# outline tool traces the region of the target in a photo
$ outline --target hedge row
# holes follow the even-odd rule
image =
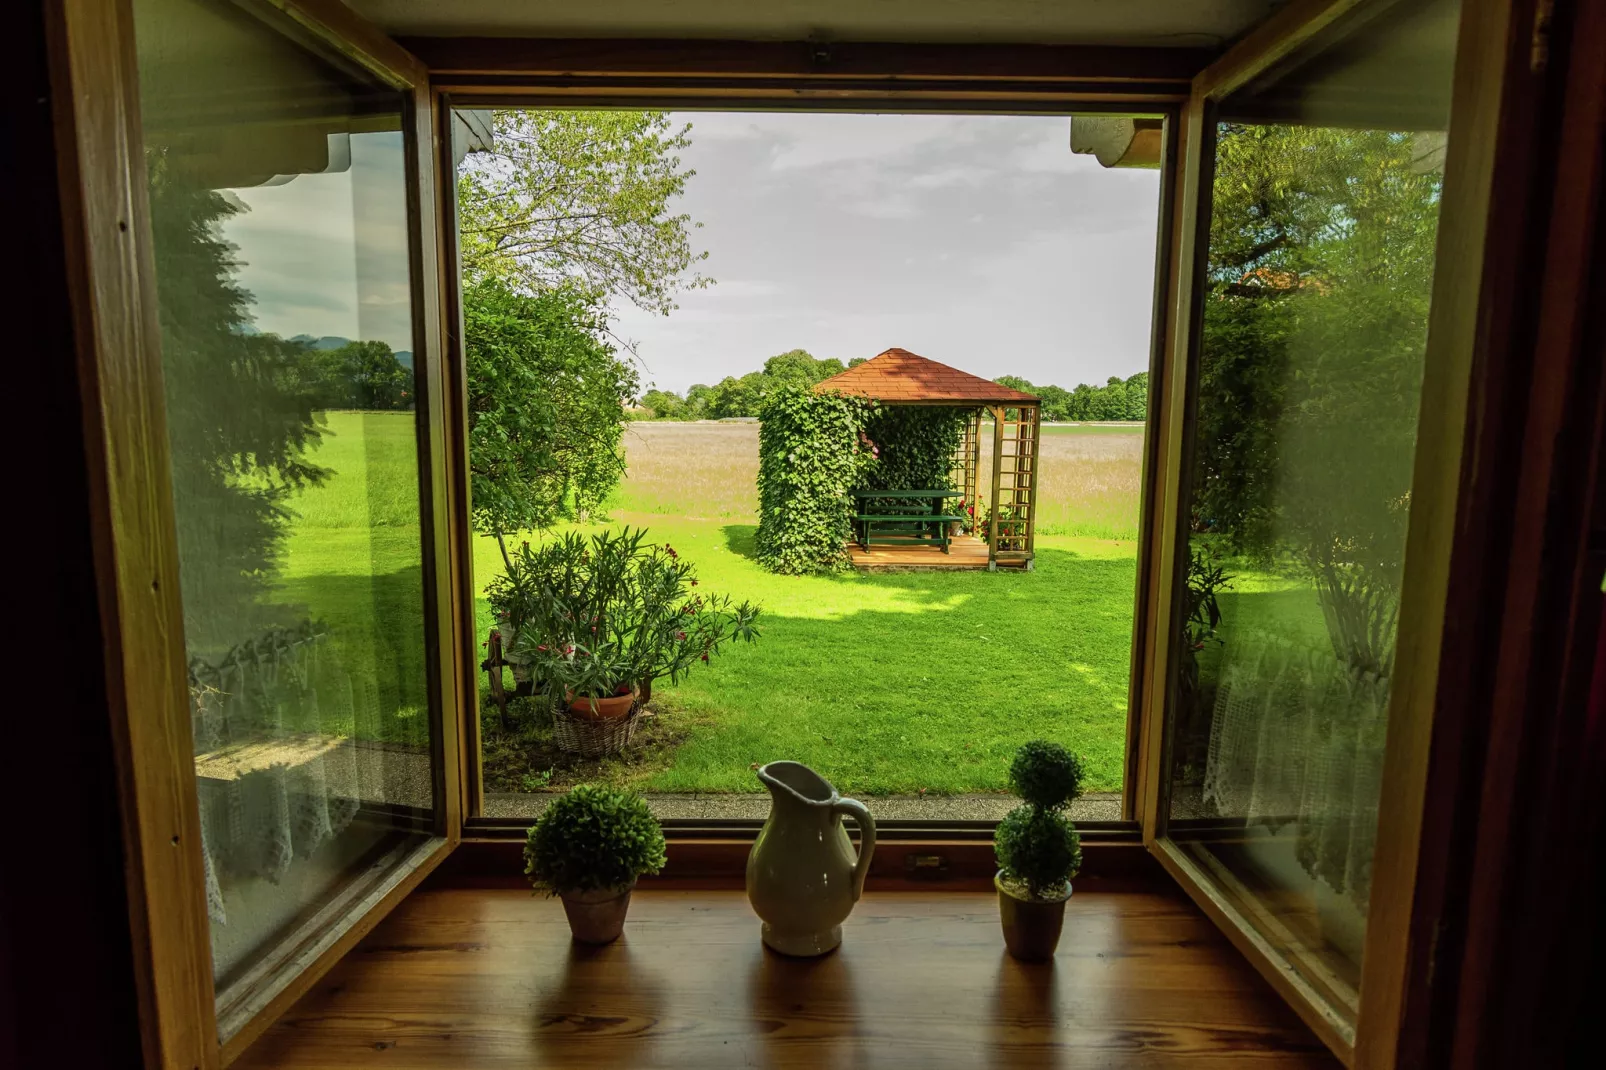
[[[833,571],[848,567],[846,546],[852,536],[853,490],[949,486],[952,457],[969,411],[939,407],[880,407],[865,399],[832,393],[818,394],[806,388],[785,388],[769,392],[761,409],[759,484],[760,520],[757,535],[758,560],[767,570],[787,574]]]
[[[851,535],[852,491],[875,457],[860,441],[862,431],[878,408],[865,399],[834,393],[817,394],[807,388],[785,387],[769,392],[760,411],[759,473],[760,519],[756,540],[759,563],[771,571],[787,574],[833,571],[847,567],[846,544]]]

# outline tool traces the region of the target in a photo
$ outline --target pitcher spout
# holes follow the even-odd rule
[[[811,807],[832,808],[841,797],[833,786],[816,772],[801,763],[793,761],[777,761],[766,764],[757,770],[757,775],[776,801],[796,802]]]

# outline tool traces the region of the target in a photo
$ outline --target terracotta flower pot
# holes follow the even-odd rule
[[[569,711],[573,716],[595,720],[618,720],[627,716],[635,700],[634,694],[627,688],[623,692],[610,697],[590,697],[568,693]]]
[[[590,944],[606,944],[615,941],[622,933],[634,882],[626,886],[582,892],[578,891],[564,891],[560,894],[574,941]]]
[[[1018,895],[1004,884],[1001,869],[995,876],[995,886],[998,890],[1001,920],[1006,946],[1011,956],[1024,961],[1046,961],[1052,959],[1061,935],[1066,904],[1072,893],[1071,885],[1067,881],[1063,897],[1055,899],[1037,899]]]

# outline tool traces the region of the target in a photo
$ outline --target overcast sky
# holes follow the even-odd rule
[[[645,380],[675,391],[757,369],[766,357],[794,348],[845,360],[898,346],[989,378],[1008,373],[1068,387],[1144,370],[1148,367],[1159,176],[1156,170],[1105,170],[1091,157],[1070,153],[1067,117],[697,113],[677,117],[694,125],[683,161],[697,171],[679,208],[703,224],[694,239],[711,254],[702,268],[718,285],[686,294],[667,318],[619,307],[616,331],[637,342]]]
[[[350,167],[324,174],[303,174],[281,184],[229,190],[229,194],[244,210],[223,222],[222,235],[235,245],[238,283],[252,295],[254,327],[289,338],[300,334],[384,341],[397,351],[413,350],[403,147],[400,131],[358,133],[349,137]]]
[[[1092,157],[1070,153],[1066,117],[889,116],[792,113],[686,113],[694,128],[682,161],[697,171],[676,209],[702,223],[693,240],[710,254],[702,269],[717,285],[682,295],[679,308],[666,317],[617,306],[616,334],[636,342],[645,382],[676,391],[754,370],[769,356],[795,348],[845,360],[898,346],[987,377],[1009,374],[1068,387],[1144,370],[1148,363],[1159,172],[1103,169]],[[223,232],[239,246],[240,281],[255,297],[256,326],[263,331],[385,340],[395,349],[411,349],[400,134],[386,131],[351,137],[351,169],[233,192],[251,210],[228,221]]]

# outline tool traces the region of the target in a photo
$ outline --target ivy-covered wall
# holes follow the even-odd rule
[[[932,488],[959,489],[951,486],[953,458],[966,422],[972,410],[949,406],[884,406],[866,422],[864,433],[872,447],[873,462],[866,467],[855,490]]]
[[[846,545],[851,536],[852,500],[847,492],[859,486],[864,472],[876,460],[868,447],[861,443],[861,433],[879,410],[866,399],[831,393],[817,394],[807,388],[785,387],[770,391],[761,408],[759,475],[760,519],[756,538],[758,562],[771,571],[788,574],[833,571],[848,567]]]

